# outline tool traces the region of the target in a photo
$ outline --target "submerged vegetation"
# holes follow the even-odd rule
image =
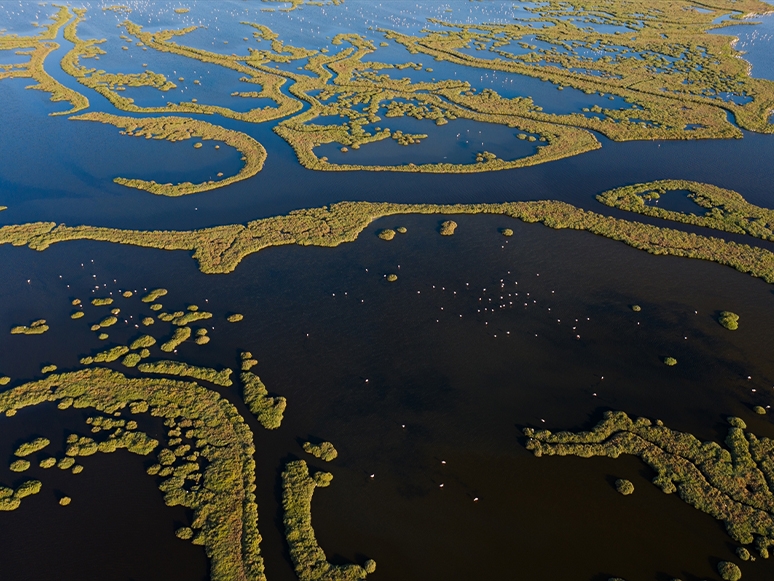
[[[761,557],[768,557],[768,547],[774,544],[774,496],[771,488],[774,483],[774,440],[758,437],[746,431],[746,426],[742,420],[734,417],[728,418],[729,428],[724,447],[714,442],[702,442],[690,434],[671,430],[660,423],[644,418],[633,420],[623,412],[606,412],[603,420],[590,431],[552,433],[547,430],[523,429],[528,438],[527,447],[536,457],[570,455],[582,457],[605,456],[616,458],[623,454],[637,455],[657,473],[652,482],[667,494],[677,492],[682,500],[721,521],[733,540],[744,545],[753,544]]]
[[[306,462],[300,460],[288,463],[282,475],[282,501],[284,513],[283,518],[286,538],[290,551],[290,555],[299,581],[314,581],[324,579],[334,579],[338,581],[353,581],[365,579],[368,573],[375,572],[376,563],[370,559],[362,566],[354,564],[344,565],[334,565],[327,561],[325,554],[318,544],[311,521],[311,501],[316,487],[327,487],[333,478],[330,473],[320,472],[310,475]]]

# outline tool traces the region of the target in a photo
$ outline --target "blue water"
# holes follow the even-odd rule
[[[741,53],[741,57],[752,65],[751,76],[774,81],[774,60],[772,56],[774,52],[774,14],[751,18],[751,22],[761,22],[757,25],[744,25],[730,26],[711,31],[713,34],[730,35],[738,38],[733,47]]]

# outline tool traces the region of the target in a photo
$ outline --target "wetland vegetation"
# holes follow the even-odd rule
[[[56,102],[68,102],[70,119],[111,125],[127,136],[185,144],[194,166],[224,144],[234,149],[243,162],[229,178],[215,168],[212,179],[162,182],[116,176],[117,184],[161,196],[178,197],[224,187],[258,176],[268,156],[264,146],[248,134],[244,124],[267,124],[289,144],[300,165],[309,170],[438,173],[470,173],[515,169],[589,152],[602,147],[600,135],[613,141],[739,139],[745,131],[773,134],[774,83],[753,77],[728,36],[707,34],[747,15],[770,9],[758,0],[718,0],[702,11],[686,0],[657,6],[643,0],[570,4],[552,0],[523,7],[529,18],[495,19],[490,23],[434,18],[422,30],[375,28],[364,34],[336,31],[315,47],[295,46],[281,38],[289,29],[243,21],[247,49],[228,54],[208,48],[187,7],[174,8],[170,17],[187,26],[146,24],[140,8],[106,7],[120,17],[121,50],[113,51],[112,41],[90,38],[96,29],[85,8],[43,7],[52,18],[29,35],[0,30],[0,51],[15,51],[25,62],[0,65],[0,78],[30,78]],[[175,360],[178,348],[191,338],[200,347],[211,342],[207,329],[190,325],[224,317],[194,306],[163,312],[164,287],[139,296],[171,337],[160,343],[148,333],[127,341],[117,307],[90,326],[98,338],[127,343],[83,352],[80,370],[57,374],[56,364],[35,365],[46,376],[0,392],[0,411],[9,423],[24,408],[51,404],[95,413],[86,420],[88,434],[70,433],[62,453],[40,454],[51,442],[42,436],[17,445],[9,467],[14,474],[56,467],[75,475],[85,470],[75,459],[122,449],[149,459],[145,466],[169,505],[186,508],[185,519],[170,529],[178,539],[205,547],[212,581],[266,581],[257,525],[255,441],[245,418],[217,389],[232,386],[232,369],[212,362],[218,369]],[[84,240],[190,252],[204,274],[230,273],[251,253],[283,245],[334,247],[354,240],[374,221],[387,216],[422,214],[432,216],[442,236],[455,234],[453,216],[483,214],[593,233],[653,254],[711,260],[774,284],[774,255],[768,248],[605,215],[557,200],[482,204],[407,204],[349,201],[253,220],[247,223],[176,230],[151,230],[41,222],[0,226],[0,243],[43,251],[58,242]],[[743,562],[767,556],[774,543],[772,441],[749,433],[740,418],[730,418],[725,446],[614,411],[590,431],[575,433],[524,429],[534,456],[637,456],[655,471],[654,485],[723,522]],[[735,191],[686,180],[662,180],[613,189],[596,197],[605,206],[637,214],[774,242],[774,211],[751,204]],[[315,490],[332,484],[332,473],[310,471],[306,461],[284,459],[281,477],[282,519],[289,556],[299,580],[362,579],[377,569],[375,561],[358,556],[361,566],[327,558],[312,528],[311,503]],[[231,92],[234,101],[262,103],[243,111],[186,95],[188,70],[159,73],[146,65],[136,73],[113,53],[135,57],[140,52],[236,75],[256,90]],[[508,129],[514,142],[533,148],[513,158],[477,146],[467,149],[465,162],[420,162],[418,152],[430,146],[439,128],[460,121]],[[462,78],[481,71],[520,75],[612,102],[562,113],[548,113],[538,98],[475,86]],[[237,367],[243,402],[266,430],[280,429],[288,403],[285,397],[272,395],[254,370],[259,360],[243,351]],[[45,491],[66,507],[73,500],[44,481],[22,481],[16,489],[0,487],[0,510],[16,510],[24,497]],[[345,0],[266,0],[266,11],[290,12],[342,6]],[[674,212],[657,204],[684,192],[704,213]],[[339,455],[332,443],[305,441],[303,451],[326,463]],[[46,60],[55,58],[84,94],[69,88],[46,72]],[[419,62],[383,62],[379,49],[398,49],[415,59],[433,58],[433,69]],[[387,146],[398,149],[403,157],[367,164],[361,153]],[[49,329],[44,319],[11,328],[11,334],[41,334]],[[723,580],[741,578],[737,564],[721,561],[716,567]],[[94,92],[120,113],[86,111]],[[124,310],[127,325],[151,327],[157,320]],[[718,323],[730,330],[738,329],[738,314],[714,311]],[[70,319],[84,319],[90,301],[73,299]],[[664,373],[680,372],[691,363],[681,350],[668,348],[684,362],[679,369],[665,371],[653,354],[649,360]],[[374,232],[381,240],[391,240],[408,229],[394,226]],[[622,496],[634,493],[633,482],[619,477],[613,486]],[[139,429],[155,419],[164,423],[160,435]],[[112,306],[113,297],[92,298],[91,306]],[[766,408],[745,403],[764,423]],[[225,311],[227,323],[243,321],[243,314]],[[170,359],[148,360],[157,346]],[[676,358],[660,354],[661,363],[674,367]],[[512,237],[513,228],[498,228],[501,236]],[[451,79],[451,65],[466,69]],[[73,46],[60,52],[60,36]],[[138,374],[173,375],[180,379],[150,377]],[[253,332],[239,325],[228,332]],[[391,286],[395,296],[408,285]],[[128,300],[138,291],[118,292]]]
[[[318,471],[311,476],[307,465],[303,460],[288,462],[282,475],[282,501],[284,513],[283,518],[285,534],[297,576],[300,581],[313,581],[321,579],[336,579],[340,581],[354,581],[363,579],[376,570],[376,562],[370,559],[361,566],[356,564],[334,565],[328,561],[323,550],[319,546],[312,527],[311,501],[316,488],[329,486],[333,478],[332,474]]]
[[[761,557],[768,557],[768,547],[774,545],[774,504],[771,486],[774,481],[774,440],[756,436],[746,430],[746,425],[740,418],[730,417],[725,447],[713,441],[702,442],[691,434],[671,430],[661,423],[644,418],[632,419],[624,412],[605,412],[605,418],[589,431],[552,433],[547,430],[524,429],[528,448],[537,457],[573,455],[581,457],[604,456],[616,458],[623,454],[636,455],[656,473],[652,482],[667,494],[677,492],[683,501],[723,522],[730,537],[743,545],[753,545]]]
[[[582,230],[618,241],[653,254],[678,256],[716,262],[774,283],[774,254],[767,249],[694,233],[611,217],[578,208],[558,200],[493,204],[463,204],[449,205],[358,202],[342,202],[321,208],[294,211],[287,215],[256,220],[244,225],[237,224],[190,231],[143,231],[85,226],[71,227],[42,222],[0,227],[0,244],[26,245],[35,250],[44,250],[52,244],[69,240],[95,240],[169,250],[189,250],[198,263],[204,273],[225,273],[233,271],[245,256],[269,247],[291,244],[333,247],[352,241],[374,220],[386,216],[405,214],[490,214],[503,215],[529,223],[540,222],[552,228]],[[241,315],[234,314],[228,320],[235,323]]]

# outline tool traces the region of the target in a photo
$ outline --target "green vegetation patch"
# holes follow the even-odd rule
[[[255,481],[254,447],[252,434],[234,406],[213,391],[191,382],[158,378],[131,379],[107,368],[91,368],[47,377],[0,393],[0,414],[50,402],[64,402],[80,409],[93,409],[112,420],[115,413],[125,409],[134,413],[146,413],[162,418],[169,430],[170,440],[158,453],[169,472],[162,476],[159,467],[154,470],[160,477],[159,485],[167,505],[183,507],[192,511],[194,517],[189,527],[196,532],[191,541],[203,545],[210,560],[210,578],[214,581],[266,581],[259,547],[260,537],[257,527],[257,508],[254,495]],[[129,451],[146,455],[159,447],[159,442],[140,432],[130,430],[128,421],[123,428],[114,424],[111,434],[100,441],[75,434],[68,438],[68,455],[56,464],[62,469],[69,470],[75,466],[74,457],[117,449],[125,445]],[[15,491],[0,489],[0,510],[14,510],[24,496],[40,492],[40,481],[28,481]]]
[[[556,200],[494,204],[451,205],[343,202],[326,207],[295,211],[287,215],[256,220],[245,225],[232,225],[192,231],[136,231],[84,226],[74,228],[49,222],[0,227],[0,243],[10,243],[17,246],[28,245],[35,250],[44,250],[54,243],[66,240],[97,240],[171,250],[189,250],[199,262],[200,269],[206,273],[225,273],[233,271],[245,256],[269,247],[291,244],[331,247],[354,240],[374,219],[395,214],[485,214],[504,215],[530,223],[540,222],[552,228],[580,230],[620,241],[630,246],[653,254],[678,256],[716,262],[774,283],[774,254],[768,250],[712,237],[596,214]]]
[[[383,229],[385,230],[381,230],[378,234],[378,237],[383,240],[387,240],[387,241],[391,240],[395,237],[396,233],[395,230],[389,229]]]
[[[16,326],[11,329],[11,334],[15,334],[36,335],[44,333],[49,330],[49,326],[46,324],[46,319],[40,319],[35,321],[28,326],[24,326],[22,325]]]
[[[167,289],[161,288],[156,289],[152,290],[142,297],[140,301],[147,303],[151,303],[159,298],[168,294]]]
[[[742,577],[741,571],[737,565],[731,562],[722,561],[718,563],[717,568],[719,574],[724,581],[739,581]]]
[[[25,459],[17,459],[10,464],[10,470],[14,472],[23,472],[30,468],[31,462]]]
[[[243,399],[250,410],[265,429],[277,429],[281,424],[287,404],[286,398],[280,396],[274,397],[270,397],[265,386],[258,376],[249,371],[245,371],[240,374],[240,379],[243,389]]]
[[[457,227],[457,223],[450,220],[448,220],[441,223],[440,229],[439,231],[441,235],[445,236],[449,236],[453,235]]]
[[[670,430],[658,420],[655,424],[646,418],[632,419],[623,412],[606,412],[603,420],[590,431],[552,433],[546,430],[525,429],[524,433],[528,438],[527,446],[537,457],[570,455],[582,457],[605,456],[616,458],[623,454],[636,455],[656,472],[652,482],[667,494],[677,492],[683,501],[723,522],[733,540],[744,545],[754,544],[761,556],[768,556],[768,547],[774,544],[774,506],[771,489],[774,478],[774,440],[757,436],[745,431],[746,427],[742,419],[731,417],[724,447],[712,441],[702,442],[691,434]]]
[[[178,326],[183,326],[198,321],[212,318],[212,313],[205,311],[189,311],[189,312],[176,316],[171,321],[172,324]]]
[[[142,363],[136,367],[140,372],[147,373],[167,374],[193,378],[207,381],[221,386],[228,387],[232,385],[232,381],[230,377],[232,370],[228,368],[218,371],[214,369],[194,366],[181,362],[166,360],[163,360],[151,363]]]
[[[129,352],[129,348],[125,346],[115,346],[115,347],[102,351],[93,356],[85,357],[80,360],[81,364],[88,365],[94,363],[112,362],[115,361]]]
[[[150,335],[144,334],[136,339],[130,344],[129,348],[132,350],[136,350],[144,348],[150,347],[156,344],[156,339]]]
[[[618,492],[623,495],[631,495],[634,491],[634,486],[632,482],[628,480],[624,479],[617,479],[615,482],[615,487]]]
[[[13,454],[19,457],[26,457],[41,450],[50,445],[50,440],[44,437],[40,437],[20,445]]]
[[[718,321],[722,326],[729,330],[737,330],[738,328],[739,315],[730,311],[722,311],[719,316]]]
[[[191,330],[190,327],[180,327],[175,330],[171,339],[160,346],[161,350],[165,352],[173,352],[181,344],[189,338],[191,334]]]
[[[302,446],[305,452],[325,461],[332,461],[339,455],[332,443],[327,441],[323,442],[318,445],[313,444],[307,441]]]
[[[665,365],[670,366],[675,366],[677,363],[677,359],[673,357],[669,356],[665,357],[664,357],[663,361]]]
[[[306,462],[298,460],[288,463],[282,475],[283,502],[285,534],[290,554],[299,581],[314,581],[322,579],[335,579],[339,581],[353,581],[365,579],[368,573],[375,571],[376,563],[370,559],[362,566],[354,564],[342,565],[333,565],[328,562],[324,552],[318,544],[311,522],[311,501],[316,487],[327,487],[332,479],[331,473],[319,472],[310,477]]]
[[[109,297],[104,297],[106,298],[95,298],[91,300],[91,304],[94,306],[108,306],[113,304],[114,301],[115,300]]]
[[[42,486],[41,482],[37,480],[30,480],[23,483],[15,490],[5,487],[0,486],[0,511],[9,511],[17,509],[20,505],[23,498],[39,493]]]
[[[605,205],[640,214],[722,231],[746,235],[766,240],[774,240],[774,210],[753,205],[747,201],[737,192],[708,184],[684,180],[661,180],[617,188],[599,195],[596,198]],[[645,203],[654,196],[662,197],[674,191],[688,191],[688,198],[706,211],[700,215],[668,210]]]

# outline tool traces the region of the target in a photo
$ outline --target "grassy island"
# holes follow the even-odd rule
[[[52,244],[69,240],[95,240],[169,250],[189,250],[198,263],[204,273],[225,273],[233,271],[245,256],[269,247],[291,244],[331,247],[354,240],[372,221],[385,216],[404,214],[486,214],[503,215],[529,223],[540,222],[551,228],[581,230],[616,240],[653,254],[678,256],[706,260],[729,266],[774,284],[774,254],[766,249],[712,237],[606,216],[557,201],[535,201],[494,204],[447,205],[358,202],[341,202],[327,207],[293,211],[287,215],[256,220],[244,225],[230,225],[190,231],[142,231],[86,226],[71,227],[43,222],[0,227],[0,244],[26,245],[35,250],[44,250]]]
[[[448,220],[441,223],[439,233],[444,236],[449,236],[453,235],[458,225],[455,221]]]
[[[766,240],[774,241],[774,210],[760,207],[749,203],[737,192],[712,185],[684,180],[662,180],[618,188],[602,194],[596,197],[603,204],[623,210],[683,223],[734,233],[747,235]],[[663,196],[676,195],[669,192],[687,192],[687,197],[697,204],[697,211],[704,210],[701,214],[687,213],[667,210],[645,203],[656,194],[660,200]]]
[[[722,311],[719,316],[718,321],[722,326],[729,330],[737,330],[738,328],[739,315],[735,313],[728,311]]]
[[[94,112],[71,117],[76,120],[94,121],[113,125],[123,130],[122,134],[145,138],[162,139],[173,142],[199,137],[205,140],[215,140],[234,147],[242,154],[245,164],[238,174],[216,181],[211,181],[195,184],[188,182],[163,184],[139,179],[115,178],[116,183],[150,192],[154,194],[174,197],[203,192],[228,185],[252,177],[260,171],[266,158],[266,151],[262,145],[244,133],[226,129],[206,122],[189,118],[173,117],[160,117],[140,118],[126,117]]]
[[[6,413],[55,401],[61,410],[73,407],[97,411],[100,419],[92,421],[92,426],[99,428],[93,437],[72,434],[68,439],[66,456],[59,461],[60,468],[69,469],[75,466],[74,458],[99,452],[110,452],[123,447],[136,454],[147,455],[157,450],[160,463],[149,469],[158,479],[166,504],[183,506],[193,511],[191,542],[204,545],[210,560],[210,578],[214,581],[266,581],[259,548],[260,536],[257,529],[257,508],[253,492],[255,475],[253,436],[235,408],[215,392],[194,383],[155,378],[130,379],[120,373],[103,368],[92,368],[47,377],[0,393],[0,413]],[[164,419],[170,439],[166,446],[136,430],[135,425],[113,417],[116,412],[153,415]],[[42,485],[39,481],[28,481],[15,490],[0,488],[0,510],[12,510],[18,507],[22,497],[38,493]]]
[[[277,429],[281,424],[287,404],[286,398],[280,396],[274,397],[270,397],[265,386],[258,376],[249,371],[243,371],[240,375],[240,379],[243,389],[243,397],[246,404],[264,428],[269,429]]]
[[[476,90],[470,83],[452,78],[414,81],[385,74],[384,70],[423,69],[422,63],[380,63],[377,43],[353,32],[332,37],[329,48],[291,46],[265,25],[243,22],[257,41],[271,41],[269,46],[250,48],[247,55],[226,54],[186,45],[183,38],[199,26],[150,31],[130,20],[123,20],[124,39],[146,50],[168,53],[242,75],[239,80],[261,87],[260,91],[236,91],[231,96],[269,98],[275,105],[242,111],[223,106],[165,99],[164,106],[140,106],[123,94],[129,87],[148,87],[172,97],[179,85],[166,76],[146,69],[139,73],[111,73],[84,64],[105,54],[105,39],[82,39],[77,31],[88,10],[60,6],[38,35],[22,37],[0,33],[0,49],[24,49],[31,57],[24,65],[0,65],[0,78],[29,77],[39,82],[33,88],[50,92],[54,101],[70,101],[73,113],[89,107],[87,97],[62,85],[45,72],[44,61],[60,45],[54,41],[60,31],[73,46],[59,62],[63,71],[107,99],[117,110],[136,115],[207,115],[253,123],[279,122],[273,130],[291,145],[303,167],[324,171],[379,171],[465,173],[518,168],[588,152],[601,146],[594,132],[614,140],[742,138],[742,129],[773,134],[774,128],[768,121],[774,104],[774,82],[750,76],[749,68],[732,45],[732,37],[708,33],[739,22],[746,15],[769,12],[770,6],[757,0],[717,0],[708,11],[698,12],[688,0],[677,0],[660,9],[643,0],[576,6],[553,0],[524,8],[530,17],[507,23],[461,24],[430,18],[431,26],[412,35],[385,28],[377,32],[412,53],[457,66],[531,77],[616,101],[562,114],[549,114],[530,96],[507,98],[490,89]],[[315,154],[315,147],[333,143],[344,153],[390,138],[405,146],[421,142],[428,133],[411,134],[388,127],[391,119],[408,117],[441,125],[462,119],[514,128],[518,138],[535,143],[535,150],[524,157],[506,161],[487,151],[472,152],[468,163],[400,163],[395,165],[334,163]],[[246,165],[236,176],[204,183],[165,184],[121,178],[117,182],[163,195],[181,195],[215,188],[255,174],[263,163],[264,149],[246,134],[188,117],[118,117],[105,113],[91,113],[78,117],[117,124],[136,123],[155,138],[165,138],[163,124],[176,124],[174,135],[226,141],[243,152]],[[589,22],[631,30],[632,34],[598,32]],[[340,0],[321,2],[290,0],[290,10],[305,5],[341,4]],[[326,121],[336,116],[344,120],[340,125]],[[278,65],[296,63],[295,71]]]
[[[160,346],[161,350],[167,352],[173,352],[176,348],[190,337],[192,332],[190,327],[178,327],[173,334],[171,339]]]
[[[28,326],[21,325],[13,327],[10,332],[11,334],[15,334],[36,335],[44,333],[49,330],[49,325],[46,325],[46,319],[41,319],[35,321]]]
[[[326,441],[316,445],[309,442],[304,442],[303,446],[303,450],[317,458],[321,459],[327,462],[335,459],[339,455],[332,443]]]
[[[145,303],[153,303],[159,298],[168,294],[168,290],[163,288],[159,288],[153,290],[149,292],[141,298],[141,301]]]
[[[311,501],[316,487],[327,487],[332,479],[331,473],[319,472],[310,476],[306,462],[300,460],[288,463],[282,475],[284,521],[286,537],[297,576],[300,581],[314,581],[322,579],[334,579],[338,581],[354,581],[366,578],[368,573],[375,571],[376,565],[373,560],[369,560],[362,566],[354,564],[344,565],[333,565],[328,562],[324,552],[317,542],[311,520]]]
[[[733,540],[744,545],[753,544],[761,556],[768,557],[768,547],[774,544],[774,498],[771,487],[774,482],[774,440],[758,437],[746,431],[746,426],[740,418],[728,418],[729,426],[724,447],[715,442],[702,442],[690,434],[671,430],[659,422],[654,423],[645,418],[632,419],[623,412],[606,412],[604,419],[589,431],[552,433],[546,430],[524,429],[528,438],[527,447],[536,457],[573,455],[582,457],[605,456],[616,458],[623,454],[636,455],[656,472],[652,482],[667,494],[677,492],[682,500],[723,522]]]
[[[230,377],[232,370],[228,368],[218,371],[214,369],[194,366],[182,362],[163,360],[151,363],[143,363],[137,366],[138,371],[148,373],[174,375],[207,381],[224,387],[228,387],[232,385]]]

